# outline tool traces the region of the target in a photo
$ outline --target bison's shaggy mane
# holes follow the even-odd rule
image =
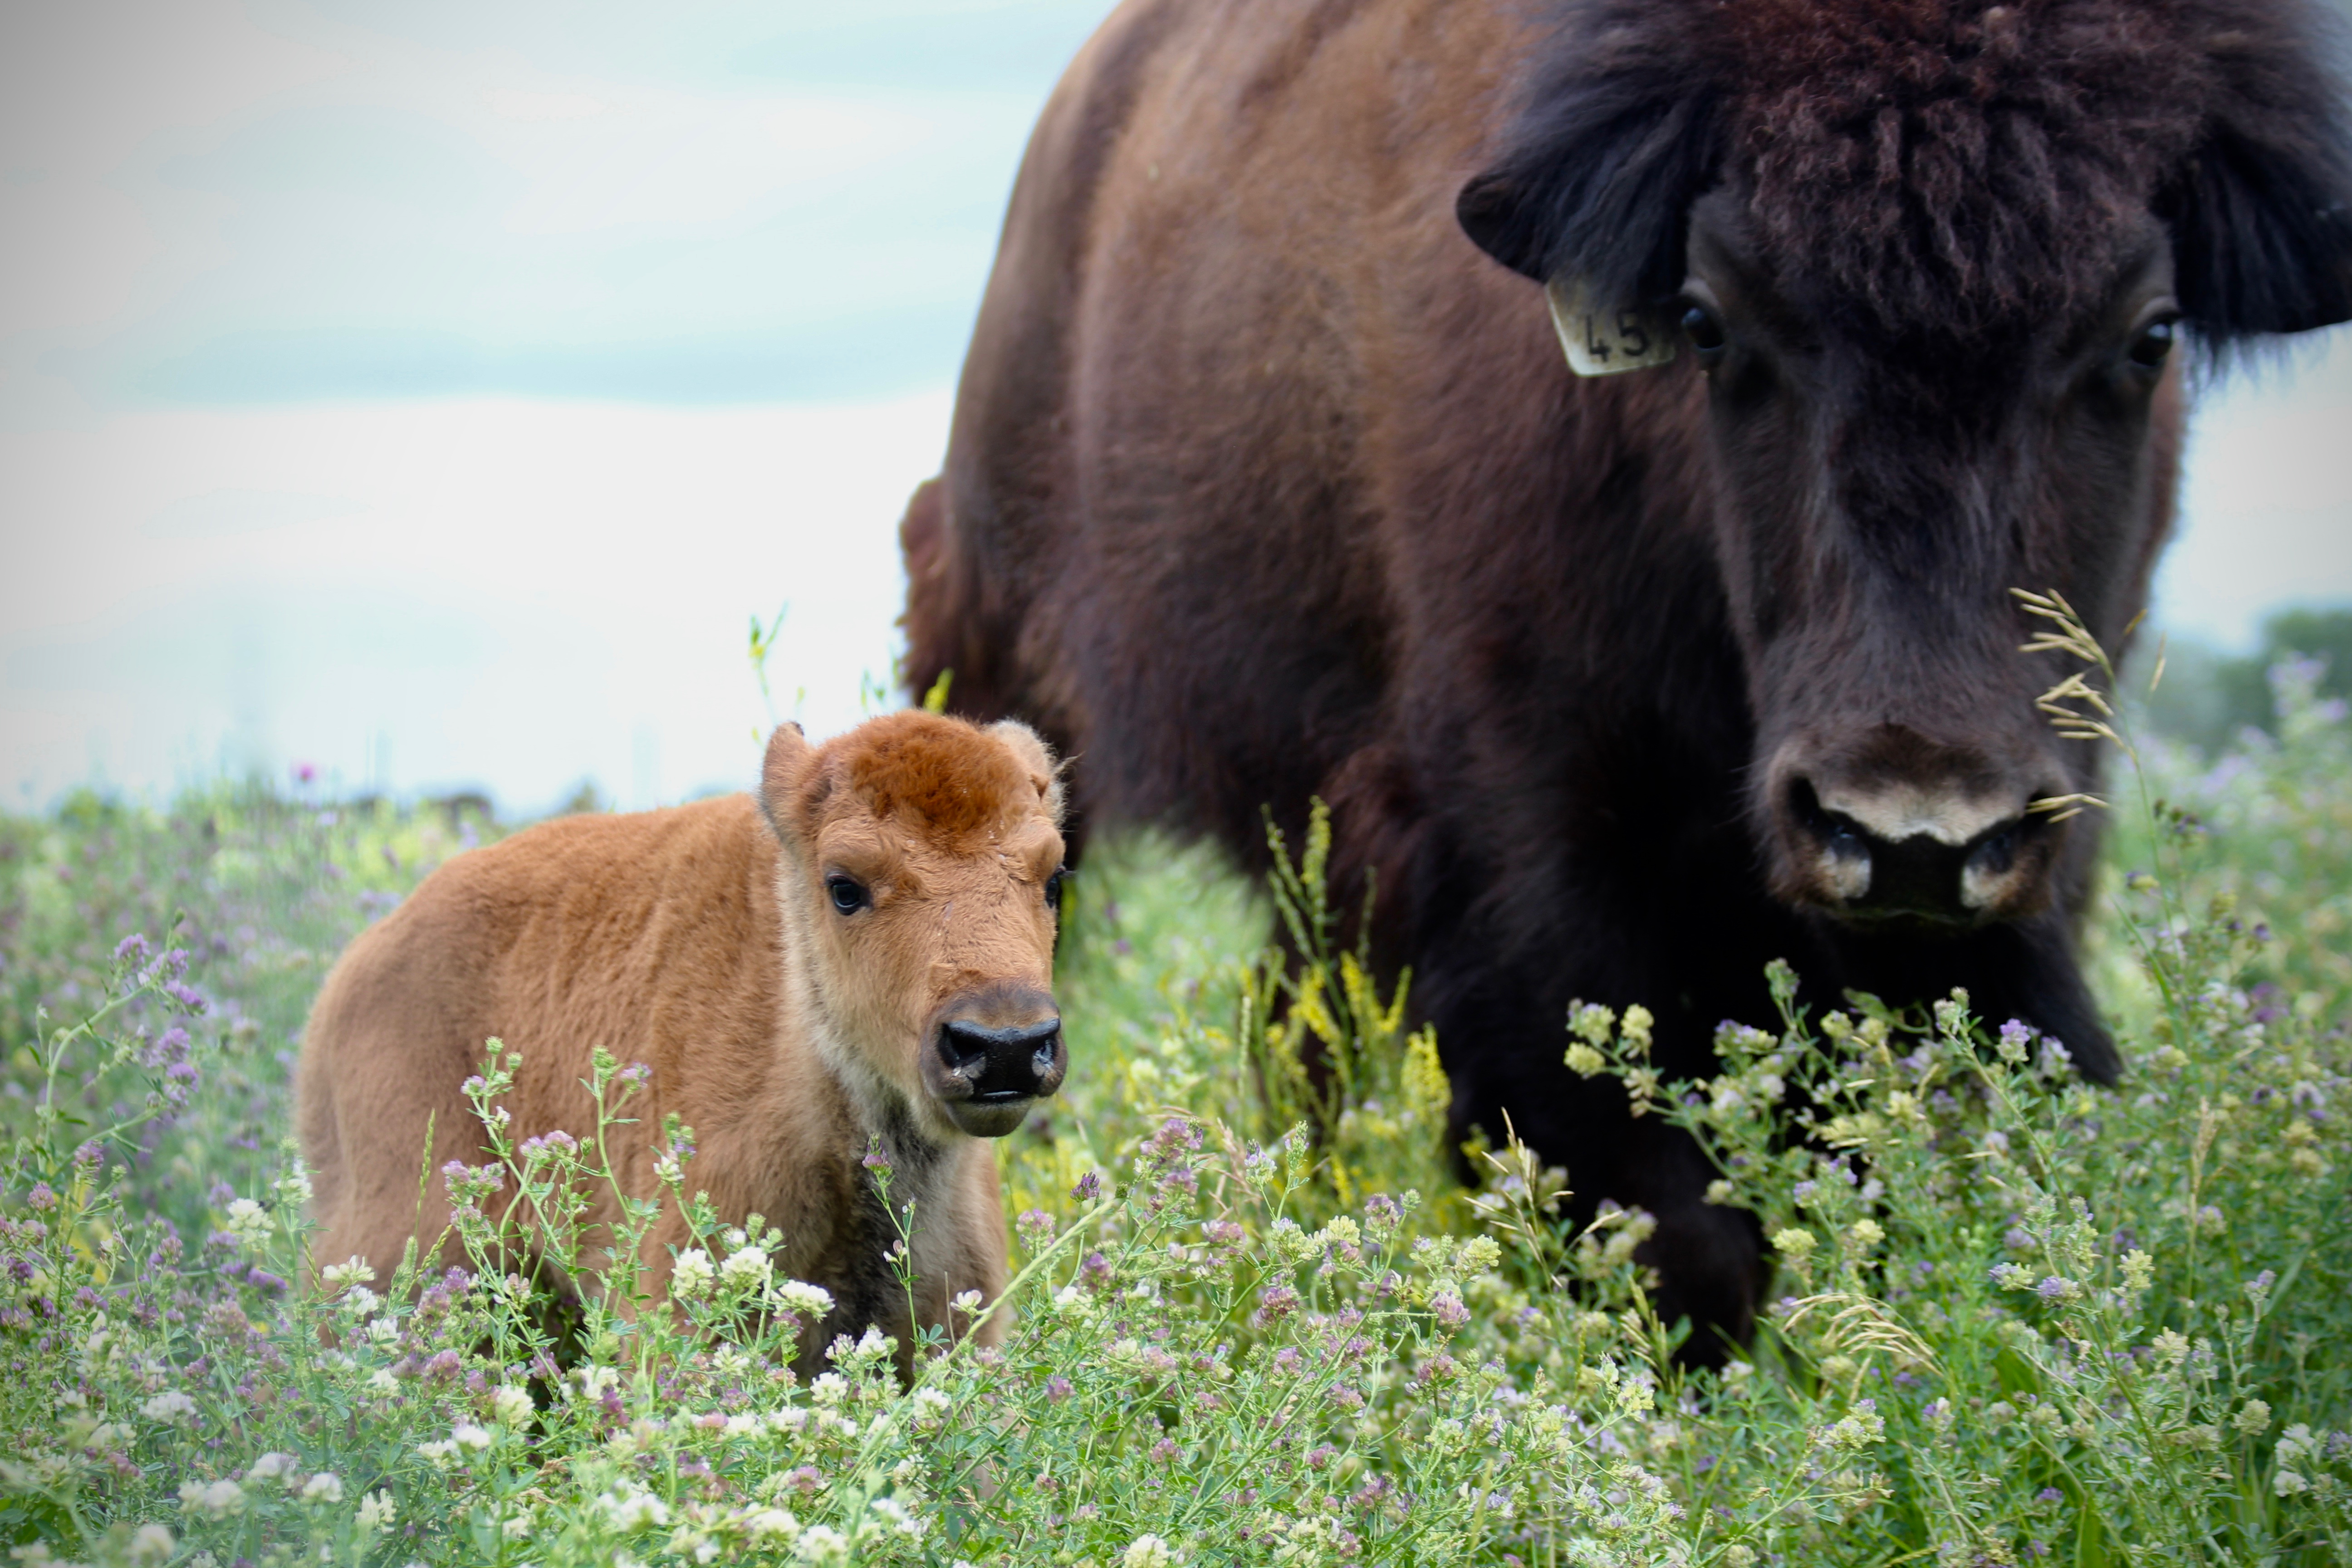
[[[2335,73],[2336,28],[2306,0],[1582,0],[1567,7],[1492,169],[1463,192],[1463,225],[1493,255],[1532,277],[1573,273],[1624,301],[1669,296],[1683,283],[1684,216],[1695,196],[1719,184],[1741,195],[1764,260],[1808,303],[1882,332],[1970,335],[2087,305],[2108,283],[2123,228],[2152,210],[2171,227],[2182,309],[2210,342],[2326,324],[2352,313],[2352,134]]]

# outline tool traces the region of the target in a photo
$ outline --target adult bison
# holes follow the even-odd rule
[[[1261,804],[1295,823],[1318,794],[1332,803],[1346,869],[1377,871],[1382,945],[1438,1029],[1462,1123],[1515,1124],[1579,1186],[1654,1210],[1664,1310],[1740,1333],[1764,1274],[1753,1225],[1701,1199],[1708,1173],[1694,1148],[1561,1067],[1570,999],[1647,1003],[1671,1073],[1705,1071],[1717,1020],[1766,1015],[1761,966],[1784,954],[1822,997],[1850,985],[1911,999],[1966,984],[1981,1012],[2047,1029],[2099,1080],[2118,1070],[2073,952],[2097,821],[2031,807],[2096,785],[2095,749],[2054,739],[2032,700],[2068,667],[2026,656],[2012,586],[2061,591],[2111,648],[2127,637],[2169,524],[2184,416],[2181,335],[2211,352],[2352,316],[2352,154],[2316,10],[2291,0],[1129,0],[1086,47],[1049,104],[1026,154],[962,380],[945,469],[907,513],[908,676],[919,689],[949,668],[959,710],[1031,720],[1076,758],[1078,806],[1096,820],[1154,818],[1260,855]]]

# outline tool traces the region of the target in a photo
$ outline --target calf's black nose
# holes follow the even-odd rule
[[[1065,1074],[1060,1019],[1056,1016],[1009,1026],[992,1027],[954,1019],[941,1025],[939,1047],[950,1071],[971,1085],[971,1099],[983,1102],[1040,1098],[1055,1094]]]

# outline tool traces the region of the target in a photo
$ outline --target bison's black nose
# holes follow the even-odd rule
[[[940,1050],[951,1075],[971,1086],[970,1099],[982,1104],[1041,1098],[1055,1092],[1065,1073],[1060,1019],[1056,1016],[1005,1027],[992,1027],[954,1019],[940,1026]]]
[[[1985,824],[1965,838],[1936,823],[1894,837],[1848,814],[1825,807],[1807,788],[1801,795],[1795,809],[1814,847],[1816,885],[1840,912],[1857,921],[1907,920],[1950,925],[1972,925],[1996,916],[2018,894],[2020,882],[2032,874],[2027,851],[2047,829],[2033,818],[2017,817]]]

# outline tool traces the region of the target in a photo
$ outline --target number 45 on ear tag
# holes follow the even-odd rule
[[[1636,309],[1598,309],[1577,281],[1562,276],[1551,280],[1546,289],[1551,315],[1570,367],[1580,376],[1591,377],[1622,374],[1665,364],[1675,359],[1675,337],[1649,312]]]

